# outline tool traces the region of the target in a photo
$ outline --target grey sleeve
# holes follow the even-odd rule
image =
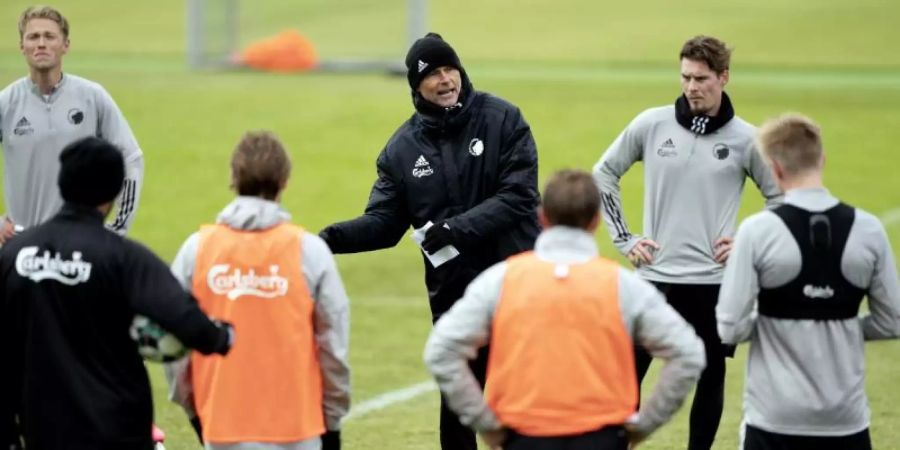
[[[96,102],[98,110],[98,127],[96,135],[114,144],[123,152],[126,168],[125,179],[122,190],[116,200],[116,212],[115,219],[108,227],[122,236],[126,234],[134,219],[138,208],[144,173],[143,153],[126,119],[108,92],[97,84]]]
[[[197,416],[194,406],[194,399],[191,375],[190,358],[189,354],[180,360],[164,364],[164,373],[169,387],[168,396],[169,400],[181,406],[185,411],[190,419]],[[182,287],[189,292],[192,288],[192,278],[199,238],[199,233],[192,233],[187,239],[179,250],[170,267],[172,273]]]
[[[464,295],[435,325],[426,344],[424,355],[425,364],[436,380],[448,403],[449,408],[458,414],[461,423],[478,431],[499,429],[502,425],[483,399],[483,392],[468,365],[468,361],[476,357],[478,349],[489,342],[491,326],[495,309],[499,298],[507,263],[501,262],[488,269],[476,278],[467,288]]]
[[[739,226],[734,242],[734,246],[726,264],[716,309],[717,326],[719,335],[723,342],[727,344],[735,344],[749,340],[755,327],[756,317],[756,300],[760,289],[758,272],[756,267],[754,237],[752,231],[755,220],[752,216],[746,220]]]
[[[323,408],[327,430],[340,430],[341,421],[350,409],[350,371],[348,362],[350,317],[349,302],[343,283],[335,263],[334,258],[327,245],[322,239],[312,233],[304,233],[302,238],[303,254],[303,270],[312,296],[315,302],[315,337],[318,349],[318,356],[323,382]]]
[[[652,285],[627,269],[621,268],[619,277],[620,287],[620,302],[624,318],[636,345],[643,346],[653,357],[665,360],[657,383],[650,396],[644,400],[635,420],[630,420],[643,435],[648,435],[668,421],[681,405],[696,383],[706,364],[704,346],[691,327],[665,300],[662,294]]]
[[[750,147],[749,160],[747,170],[749,175],[756,185],[765,199],[766,206],[770,208],[782,204],[784,196],[776,181],[771,169],[765,161],[754,140]]]
[[[593,177],[601,193],[601,204],[602,214],[607,230],[611,237],[616,248],[623,254],[627,254],[643,236],[634,235],[629,231],[625,218],[620,187],[620,179],[634,163],[642,159],[645,135],[647,131],[647,125],[641,114],[634,119],[607,149],[600,159],[593,167]]]
[[[181,407],[191,419],[197,417],[197,413],[194,405],[194,394],[191,376],[191,359],[189,354],[176,361],[164,364],[164,374],[169,386],[168,399]]]
[[[876,259],[871,284],[867,292],[869,313],[861,317],[863,333],[865,340],[889,339],[900,337],[900,287],[898,281],[895,261],[892,248],[883,226],[878,222],[878,232],[872,239],[873,248],[876,253]]]
[[[196,256],[199,243],[199,233],[195,232],[188,237],[182,245],[176,255],[170,267],[172,273],[181,285],[185,291],[192,291],[192,280],[193,272],[196,260]]]

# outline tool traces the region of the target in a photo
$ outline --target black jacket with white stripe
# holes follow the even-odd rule
[[[144,315],[171,332],[186,345],[204,353],[227,353],[229,342],[228,331],[209,320],[171,274],[166,264],[145,247],[105,229],[102,215],[95,209],[67,203],[55,217],[10,239],[0,250],[0,351],[5,361],[0,377],[0,444],[6,445],[21,432],[28,449],[149,449],[153,446],[150,434],[153,412],[149,380],[141,357],[128,331],[136,314]],[[20,428],[14,424],[18,415]]]
[[[326,228],[321,234],[335,254],[376,250],[396,245],[410,226],[420,228],[430,221],[436,224],[446,221],[452,233],[453,243],[461,252],[460,256],[437,268],[425,259],[427,285],[434,319],[438,318],[461,296],[469,282],[487,267],[519,252],[532,249],[540,230],[535,212],[539,203],[537,151],[530,128],[518,108],[503,99],[474,90],[464,74],[462,93],[468,93],[457,108],[434,114],[414,92],[417,111],[395,132],[377,159],[378,178],[374,184],[364,214],[352,220],[338,223]]]

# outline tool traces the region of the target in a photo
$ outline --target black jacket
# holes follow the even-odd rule
[[[497,97],[471,89],[471,84],[464,78],[463,93],[468,92],[460,107],[445,111],[423,106],[424,102],[416,95],[417,112],[395,132],[377,159],[378,178],[374,185],[364,214],[356,219],[335,224],[323,230],[323,236],[335,254],[375,250],[395,246],[410,227],[420,228],[430,220],[435,224],[446,221],[461,255],[436,269],[425,259],[426,279],[434,319],[446,311],[462,294],[469,282],[487,267],[521,251],[532,249],[539,230],[536,214],[539,198],[537,186],[538,170],[537,152],[530,128],[517,107]]]
[[[205,353],[228,352],[228,331],[209,320],[174,278],[165,263],[146,248],[107,230],[97,209],[68,204],[49,221],[12,238],[0,251],[0,353],[5,361],[1,374],[0,439],[12,439],[15,433],[23,434],[28,450],[59,449],[151,449],[152,400],[148,376],[129,331],[135,313],[146,316],[177,336],[185,345]],[[20,430],[15,431],[14,416],[19,416]]]

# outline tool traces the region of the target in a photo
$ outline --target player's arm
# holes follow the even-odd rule
[[[376,162],[378,177],[373,185],[365,212],[360,216],[351,220],[335,223],[324,228],[318,235],[326,242],[333,253],[351,253],[375,250],[392,247],[398,243],[411,224],[407,212],[405,194],[402,179],[393,174],[386,148],[381,153]]]
[[[696,383],[706,364],[704,346],[692,328],[665,300],[663,296],[655,287],[623,267],[620,271],[620,304],[625,321],[629,323],[634,343],[644,348],[654,357],[665,361],[657,382],[650,396],[643,401],[638,415],[630,421],[629,429],[644,438],[669,420],[681,405]]]
[[[188,356],[177,361],[164,364],[164,373],[169,386],[168,399],[183,408],[190,419],[195,420],[198,416],[195,408],[193,386],[191,375],[191,360]],[[199,233],[192,233],[179,250],[170,268],[173,275],[185,292],[191,292],[192,280],[199,237]]]
[[[491,267],[481,274],[468,286],[463,297],[454,304],[435,324],[425,347],[424,358],[427,367],[435,378],[440,389],[444,394],[450,409],[459,415],[461,423],[478,431],[496,430],[503,426],[486,403],[480,386],[468,365],[468,361],[476,358],[478,349],[489,342],[491,325],[507,264],[503,262]]]
[[[755,238],[753,231],[755,221],[751,218],[743,222],[738,229],[731,254],[725,267],[716,310],[718,332],[723,344],[736,344],[750,339],[756,322],[756,300],[760,289],[759,284],[759,275],[756,268],[755,255],[757,250],[754,246]]]
[[[138,143],[126,119],[115,102],[106,90],[97,85],[96,100],[98,111],[98,127],[96,135],[110,142],[119,148],[123,153],[126,169],[122,190],[116,200],[116,212],[114,221],[108,227],[121,235],[125,235],[132,224],[138,208],[144,174],[144,166],[143,155]]]
[[[147,317],[175,336],[186,346],[205,354],[217,353],[226,354],[230,348],[233,331],[229,325],[214,323],[201,311],[196,301],[187,293],[173,276],[166,264],[144,246],[131,241],[126,241],[121,277],[125,284],[127,300],[136,313]]]
[[[0,372],[0,444],[3,448],[20,449],[20,431],[17,421],[17,417],[20,412],[19,407],[21,403],[22,381],[24,366],[24,344],[21,339],[24,332],[21,328],[24,324],[19,315],[18,305],[14,298],[5,296],[5,287],[0,289],[0,354],[4,355],[5,363],[3,368]],[[16,256],[1,252],[0,257],[0,267],[5,275],[12,271],[11,262]]]
[[[624,255],[628,255],[643,236],[632,234],[626,222],[622,200],[620,184],[621,177],[627,172],[634,163],[642,159],[645,136],[648,126],[646,117],[642,114],[637,117],[628,125],[608,148],[594,166],[592,171],[595,182],[602,195],[601,200],[602,216],[608,231],[616,248]]]
[[[303,270],[315,302],[314,319],[314,327],[323,384],[323,410],[327,431],[340,431],[341,420],[350,410],[350,372],[348,360],[350,318],[349,301],[332,254],[325,243],[317,236],[308,233],[303,236]]]
[[[754,182],[765,199],[766,205],[769,209],[783,203],[783,193],[777,184],[773,173],[770,166],[768,165],[754,142],[750,147],[747,168],[747,173]]]
[[[877,235],[873,237],[873,250],[877,255],[871,284],[867,292],[869,313],[861,318],[864,338],[868,340],[900,338],[900,287],[898,281],[895,261],[893,255],[893,251],[883,226],[879,222]]]
[[[446,220],[452,235],[451,243],[466,246],[476,246],[500,234],[534,215],[539,196],[537,185],[538,171],[538,161],[536,147],[530,127],[523,117],[520,110],[515,109],[504,123],[503,140],[500,151],[497,186],[496,192],[471,209]]]

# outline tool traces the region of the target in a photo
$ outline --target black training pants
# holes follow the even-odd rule
[[[742,450],[871,450],[872,448],[868,429],[854,434],[843,436],[808,436],[788,435],[769,432],[745,424]]]
[[[597,431],[577,435],[552,437],[535,437],[525,436],[512,432],[507,440],[503,445],[503,450],[625,450],[629,447],[625,430],[620,426],[610,426]]]
[[[665,295],[669,304],[693,327],[705,346],[707,364],[698,382],[691,408],[688,450],[708,450],[712,447],[722,414],[724,403],[725,357],[733,356],[734,346],[723,346],[718,334],[715,313],[720,285],[697,285],[662,283],[652,283]],[[651,362],[652,358],[646,350],[640,347],[635,347],[635,362],[639,383],[644,379]]]

